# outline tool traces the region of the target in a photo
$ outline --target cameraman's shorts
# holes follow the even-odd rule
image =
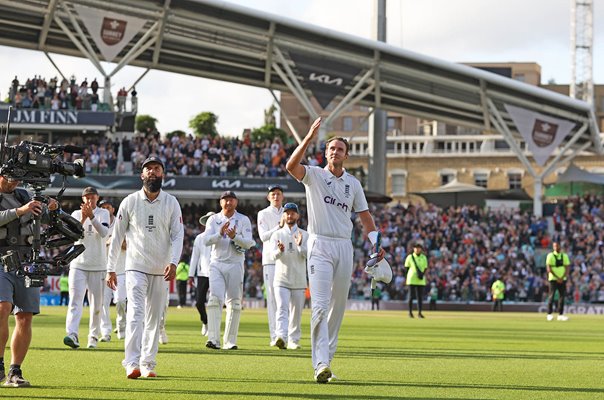
[[[13,312],[15,314],[22,312],[30,312],[34,314],[38,314],[40,310],[40,287],[34,287],[26,288],[25,286],[24,277],[17,277],[15,272],[5,272],[0,269],[0,302],[8,302],[14,305]]]

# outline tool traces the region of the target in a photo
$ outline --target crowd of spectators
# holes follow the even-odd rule
[[[209,135],[199,137],[174,135],[170,138],[163,138],[157,135],[136,136],[131,139],[125,139],[120,142],[106,138],[92,137],[71,142],[85,148],[83,157],[86,161],[87,174],[140,174],[142,162],[149,156],[156,155],[165,163],[167,175],[193,176],[250,177],[287,177],[285,165],[287,159],[296,146],[292,144],[285,144],[278,138],[253,143],[248,133],[241,138],[219,136],[213,137]],[[322,152],[317,148],[307,160],[312,165],[322,165],[323,160]],[[65,160],[70,161],[83,155],[68,155]],[[121,146],[122,161],[118,161]]]
[[[414,243],[419,241],[423,244],[429,258],[428,287],[435,286],[438,290],[438,301],[468,302],[491,301],[490,286],[499,277],[506,285],[506,301],[525,302],[544,302],[547,295],[548,287],[545,270],[545,255],[549,252],[553,241],[558,241],[571,260],[571,270],[568,285],[568,302],[603,302],[604,296],[604,199],[592,196],[570,198],[560,202],[551,224],[544,218],[536,218],[529,212],[497,210],[485,210],[475,206],[452,207],[444,210],[433,205],[416,205],[372,206],[372,212],[383,233],[383,246],[387,250],[394,275],[392,282],[382,287],[382,300],[405,300],[408,294],[405,282],[404,259]],[[356,229],[353,234],[356,267],[352,277],[350,299],[369,299],[371,295],[370,281],[363,271],[369,252],[369,247],[360,230]],[[262,298],[262,270],[259,238],[259,247],[247,252],[246,266],[245,295],[250,298]],[[198,217],[209,210],[199,205],[184,205],[183,212],[186,226],[183,259],[188,260],[194,238],[199,232]],[[255,232],[256,213],[262,207],[242,206],[239,210],[250,217]]]
[[[20,82],[16,75],[12,82],[9,91],[9,103],[18,109],[33,109],[64,110],[71,109],[96,111],[107,106],[100,100],[98,91],[99,85],[95,78],[90,84],[85,78],[79,85],[77,82],[75,76],[72,75],[68,81],[65,77],[59,82],[58,78],[54,77],[48,80],[39,76],[35,76],[26,80],[25,83]]]

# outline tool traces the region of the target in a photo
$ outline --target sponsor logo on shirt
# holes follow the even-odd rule
[[[324,202],[327,204],[334,205],[341,208],[345,211],[348,211],[349,207],[348,205],[342,202],[340,202],[335,198],[331,196],[325,196],[324,198]]]

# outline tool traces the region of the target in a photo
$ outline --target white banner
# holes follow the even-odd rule
[[[102,55],[106,61],[112,61],[142,28],[146,21],[142,19],[135,17],[123,15],[108,11],[86,7],[79,5],[73,4],[82,21]]]
[[[528,149],[532,152],[535,162],[541,166],[545,165],[546,161],[556,148],[561,144],[564,139],[572,130],[576,124],[570,121],[540,114],[530,110],[505,104],[505,107],[516,126],[519,131],[528,145]]]

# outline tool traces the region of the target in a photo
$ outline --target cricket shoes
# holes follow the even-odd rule
[[[557,318],[558,321],[568,321],[569,319],[570,318],[565,315],[559,315]]]
[[[337,381],[338,379],[338,377],[332,372],[331,376],[332,377],[328,378],[328,382],[330,382]]]
[[[118,341],[119,340],[125,339],[125,331],[118,331],[117,334]]]
[[[208,329],[207,324],[202,324],[201,333],[202,336],[208,336]]]
[[[271,341],[269,345],[272,347],[275,347],[276,345],[276,339],[272,340]]]
[[[552,314],[548,314],[546,318],[547,321],[552,321],[554,317],[553,316]]]
[[[220,349],[220,346],[216,344],[210,340],[208,340],[205,345],[208,348],[218,350]]]
[[[3,385],[7,387],[31,387],[30,382],[23,378],[21,369],[11,369]]]
[[[66,336],[65,336],[63,340],[63,343],[68,346],[74,349],[76,349],[80,347],[80,346],[77,334],[70,334]]]
[[[301,348],[301,346],[297,343],[293,342],[289,342],[287,346],[287,349],[293,350],[297,350]]]
[[[97,348],[98,344],[98,339],[95,337],[90,337],[88,340],[87,348],[92,349]]]
[[[159,343],[162,344],[167,344],[168,342],[168,338],[166,330],[162,328],[160,331]]]
[[[157,374],[153,368],[143,367],[145,366],[142,366],[140,372],[142,377],[149,378],[153,378],[157,377]]]
[[[275,341],[275,347],[277,347],[282,350],[286,348],[286,344],[284,340],[280,337],[278,337]]]
[[[233,344],[225,344],[223,347],[223,349],[228,350],[237,350],[238,348],[238,346]]]
[[[127,367],[126,372],[127,378],[130,379],[136,379],[140,377],[141,375],[141,370],[137,367]]]
[[[319,364],[319,365],[315,371],[314,378],[317,383],[327,383],[332,376],[332,373],[330,367],[325,364]]]
[[[111,335],[109,334],[105,334],[107,335],[103,335],[100,340],[102,342],[110,342],[111,340]]]

